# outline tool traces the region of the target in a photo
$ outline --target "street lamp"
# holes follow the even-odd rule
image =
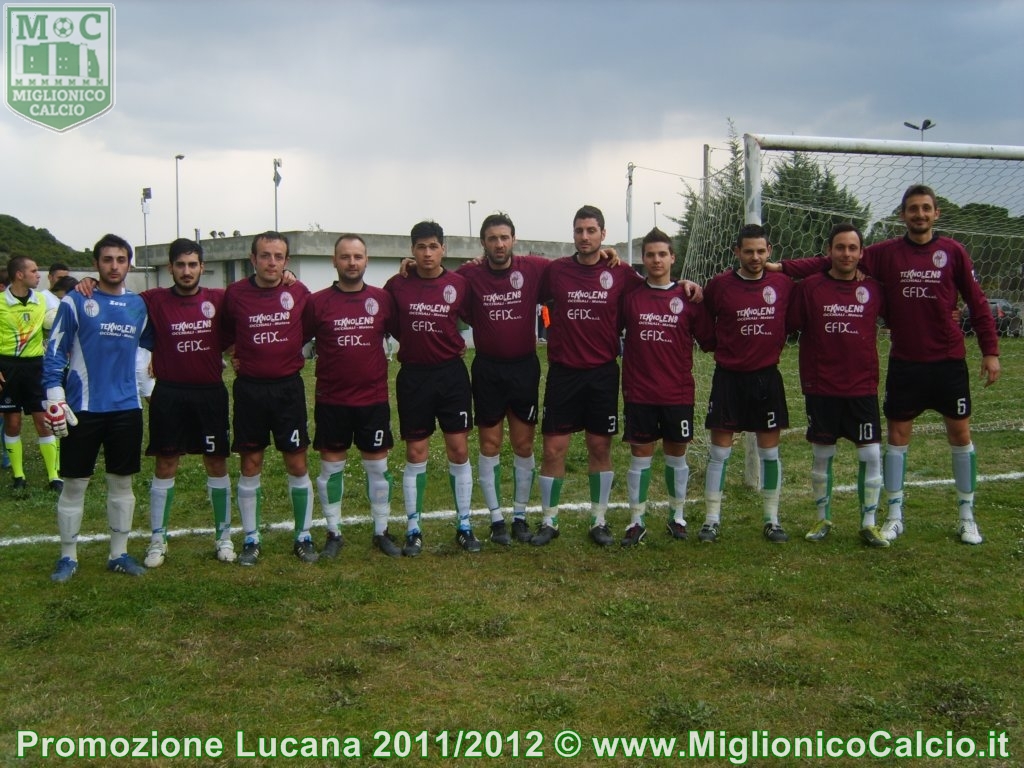
[[[182,154],[177,154],[175,157],[175,185],[176,207],[176,238],[180,238],[180,203],[179,180],[179,167],[180,161],[186,157]]]
[[[275,188],[274,193],[274,230],[278,232],[278,189],[282,179],[278,169],[284,164],[280,158],[275,158],[273,161],[273,166],[274,170],[273,179]]]
[[[920,140],[924,142],[924,132],[929,129],[935,127],[936,123],[929,119],[924,119],[920,126],[914,124],[908,121],[903,122],[905,126],[913,130],[920,132]],[[925,165],[924,154],[921,157],[921,178],[923,184],[925,180]]]
[[[469,236],[472,238],[474,235],[473,231],[472,218],[472,206],[478,202],[472,199],[467,201],[467,205],[469,228]]]
[[[654,217],[654,227],[657,228],[657,224],[658,208],[661,204],[661,201],[656,201],[653,203]]]
[[[152,198],[152,191],[150,187],[142,188],[141,197],[141,209],[143,217],[144,227],[144,245],[146,256],[146,268],[145,277],[147,290],[149,286],[149,271],[148,269],[150,260],[148,250],[148,227],[147,218],[149,211],[149,202]]]

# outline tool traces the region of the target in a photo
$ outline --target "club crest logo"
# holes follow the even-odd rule
[[[114,103],[114,5],[4,5],[5,103],[10,110],[29,121],[58,132],[64,132],[97,118],[111,109]]]
[[[764,300],[767,305],[774,305],[777,300],[777,294],[774,288],[770,286],[766,286],[763,290],[762,295]]]
[[[444,287],[443,294],[443,300],[450,305],[455,303],[458,298],[458,293],[456,288],[452,285],[448,285]]]
[[[201,305],[201,312],[206,319],[211,319],[215,316],[216,312],[215,307],[212,302],[204,301]]]
[[[861,286],[856,289],[855,294],[856,300],[861,304],[867,304],[870,300],[870,293],[867,287]]]
[[[941,269],[948,263],[948,254],[943,250],[938,250],[933,253],[932,258],[933,264],[936,268]]]
[[[599,278],[601,287],[606,290],[610,290],[614,283],[614,279],[612,274],[607,271],[603,271]]]
[[[678,315],[683,311],[684,306],[683,302],[681,298],[677,296],[672,298],[670,302],[669,308],[672,313]]]
[[[295,302],[294,298],[291,294],[287,292],[283,292],[280,297],[280,302],[281,306],[284,310],[289,311],[295,306]]]
[[[368,316],[376,316],[379,312],[380,309],[379,304],[375,298],[367,298],[364,304],[364,308]]]
[[[524,275],[518,270],[513,270],[511,273],[509,278],[511,287],[516,290],[520,290],[524,284]]]

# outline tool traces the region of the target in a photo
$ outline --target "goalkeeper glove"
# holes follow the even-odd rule
[[[59,438],[68,437],[69,427],[77,426],[78,420],[71,408],[67,405],[64,389],[60,387],[52,387],[47,389],[47,399],[43,401],[44,413],[44,422],[53,434]]]

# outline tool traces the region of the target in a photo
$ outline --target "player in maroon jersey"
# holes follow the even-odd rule
[[[180,457],[185,454],[201,455],[206,470],[208,495],[213,508],[216,555],[221,562],[234,562],[236,558],[230,535],[230,483],[227,467],[229,448],[229,417],[228,394],[222,379],[224,342],[220,327],[224,290],[201,287],[200,280],[204,270],[203,250],[200,243],[180,237],[170,244],[168,269],[174,284],[170,288],[153,288],[142,293],[154,331],[152,365],[156,380],[149,406],[149,443],[145,454],[154,457],[154,474],[150,488],[150,508],[152,539],[144,563],[149,568],[163,564],[167,548],[167,530]]]
[[[772,250],[763,226],[750,224],[741,228],[734,247],[738,266],[713,278],[705,288],[703,308],[714,327],[715,368],[705,425],[710,432],[709,458],[705,482],[705,521],[697,535],[700,542],[716,542],[720,536],[720,516],[726,469],[735,432],[755,432],[761,471],[761,488],[763,500],[763,535],[772,543],[785,543],[789,538],[779,523],[779,504],[782,481],[782,467],[779,458],[780,432],[790,425],[783,383],[777,364],[786,339],[786,309],[793,284],[786,276],[765,272]]]
[[[395,383],[401,436],[406,443],[406,465],[403,475],[404,502],[407,516],[407,530],[403,554],[417,557],[422,551],[422,531],[420,525],[430,438],[435,429],[435,419],[443,432],[457,516],[456,543],[466,551],[477,552],[482,548],[470,525],[472,470],[468,457],[468,432],[473,428],[471,387],[463,356],[466,344],[458,329],[458,319],[465,316],[468,288],[464,278],[444,268],[442,262],[445,252],[443,228],[434,221],[421,221],[411,229],[411,249],[416,268],[407,276],[395,275],[384,286],[394,300],[396,311],[393,335],[399,340],[398,360],[402,365]]]
[[[606,233],[603,212],[590,204],[577,210],[573,222],[575,255],[555,260],[548,268],[540,300],[551,303],[552,319],[547,347],[549,367],[546,383],[542,424],[543,456],[539,481],[543,520],[530,543],[542,547],[559,535],[558,516],[561,489],[564,481],[566,457],[573,433],[585,430],[591,503],[590,539],[602,547],[615,543],[605,518],[614,474],[611,458],[612,436],[618,432],[619,372],[617,358],[620,349],[619,324],[620,298],[625,291],[644,282],[632,268],[622,264],[612,267],[601,261],[601,245]]]
[[[536,313],[543,276],[551,261],[543,257],[514,254],[515,226],[506,213],[496,213],[485,217],[479,235],[485,259],[466,262],[455,271],[471,286],[468,321],[473,328],[476,353],[472,365],[473,398],[480,449],[478,460],[478,480],[491,516],[491,541],[507,545],[514,538],[523,544],[533,538],[525,516],[535,473],[534,440],[538,413],[540,366],[536,351]],[[500,508],[500,454],[506,418],[513,455],[514,486],[512,531],[510,536]]]
[[[653,454],[657,440],[661,439],[665,462],[665,477],[669,499],[668,533],[675,539],[686,539],[687,531],[684,508],[689,474],[685,451],[693,436],[695,386],[692,371],[694,339],[701,333],[698,323],[702,315],[698,305],[687,301],[684,287],[672,280],[671,269],[675,259],[671,238],[657,227],[642,238],[642,256],[646,278],[643,286],[624,295],[620,323],[625,333],[622,369],[622,390],[624,402],[624,441],[629,443],[632,457],[627,476],[627,490],[632,520],[621,543],[625,548],[641,543],[646,535],[645,517]]]
[[[862,252],[862,235],[852,223],[836,224],[829,233],[827,254],[832,267],[796,284],[786,317],[789,331],[800,331],[799,368],[808,421],[806,437],[812,448],[811,486],[817,508],[817,521],[805,537],[808,541],[822,541],[832,529],[831,502],[834,457],[838,438],[845,438],[856,444],[859,465],[857,486],[861,509],[860,536],[868,546],[889,547],[876,524],[876,514],[882,483],[878,386],[877,321],[885,313],[882,286],[872,278],[857,279]]]
[[[304,383],[300,375],[304,360],[301,352],[304,341],[302,316],[310,291],[301,283],[283,284],[283,273],[288,262],[288,241],[284,235],[270,230],[253,238],[250,257],[255,274],[231,284],[226,288],[222,325],[228,345],[233,344],[237,373],[233,388],[233,449],[241,455],[241,472],[236,495],[245,538],[240,564],[254,566],[262,553],[260,531],[263,498],[261,480],[264,456],[271,434],[284,462],[295,526],[294,554],[303,562],[312,563],[318,559],[309,531],[312,521],[313,489],[307,466],[308,433]]]
[[[373,545],[389,556],[401,556],[401,550],[387,530],[390,515],[391,475],[388,469],[388,456],[393,443],[388,395],[388,368],[383,342],[395,313],[390,293],[363,282],[368,260],[365,240],[356,234],[342,234],[335,243],[333,261],[339,279],[330,286],[313,294],[305,306],[306,333],[316,339],[315,435],[312,447],[320,453],[321,465],[316,488],[327,523],[327,541],[320,555],[335,558],[343,545],[340,522],[347,451],[354,442],[361,454],[374,526]]]
[[[983,540],[974,517],[974,500],[976,485],[976,456],[970,433],[971,398],[964,337],[953,316],[961,296],[967,304],[982,354],[981,373],[986,387],[996,382],[1000,374],[998,338],[987,300],[974,275],[973,263],[965,247],[955,239],[935,234],[934,227],[940,215],[933,189],[924,185],[912,185],[902,196],[899,215],[907,230],[904,236],[865,247],[861,268],[883,284],[886,300],[887,322],[892,334],[883,408],[887,424],[887,443],[883,465],[888,511],[880,532],[891,542],[904,531],[902,510],[906,457],[915,419],[927,409],[942,414],[950,447],[959,514],[957,533],[963,544],[979,544]],[[805,276],[821,270],[820,259],[785,260],[781,265],[788,275]]]

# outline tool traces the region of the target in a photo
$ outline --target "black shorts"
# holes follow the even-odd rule
[[[483,356],[478,353],[472,362],[472,387],[476,424],[490,428],[500,423],[509,411],[526,424],[536,424],[538,416],[540,365],[536,354],[513,360],[499,360]]]
[[[970,417],[972,410],[968,370],[966,360],[949,360],[937,362],[913,362],[889,358],[883,409],[886,418],[896,421],[911,421],[927,410],[933,410],[948,418],[963,419]]]
[[[850,398],[815,395],[805,395],[805,404],[808,423],[806,438],[811,443],[834,446],[839,438],[844,438],[858,445],[877,443],[881,441],[881,431],[879,409],[877,396],[849,397]]]
[[[714,371],[710,398],[705,423],[705,428],[730,432],[767,432],[789,428],[789,416],[782,377],[776,365],[750,372],[735,372],[716,366]]]
[[[546,380],[542,433],[546,435],[560,435],[569,434],[583,430],[594,435],[615,435],[618,430],[619,367],[616,360],[593,369],[574,369],[556,364],[550,364]]]
[[[225,457],[229,456],[229,406],[227,389],[223,384],[192,386],[157,381],[150,400],[149,411],[149,442],[145,450],[146,456],[179,456],[185,454]]]
[[[317,451],[346,452],[354,442],[359,450],[366,453],[374,453],[392,449],[394,442],[391,426],[389,404],[385,402],[369,406],[350,406],[316,403],[314,409],[315,434],[313,446]]]
[[[143,421],[141,408],[107,413],[77,412],[78,424],[69,428],[69,435],[61,440],[61,475],[65,478],[88,478],[94,474],[99,450],[103,448],[106,473],[125,476],[137,474],[141,467],[141,453],[143,433]]]
[[[420,366],[404,364],[400,369],[396,381],[396,389],[401,438],[405,441],[415,441],[428,438],[435,431],[435,418],[443,433],[450,434],[468,432],[473,428],[472,407],[472,397],[469,374],[461,357],[436,366]]]
[[[234,381],[233,390],[234,408],[232,426],[234,434],[232,450],[239,453],[252,453],[264,450],[269,444],[269,434],[273,434],[276,449],[284,453],[294,453],[309,446],[304,382],[298,374],[284,378],[259,380],[239,377]]]
[[[689,443],[693,438],[694,405],[660,405],[628,403],[624,404],[624,442],[635,445],[644,445],[656,442],[659,438],[674,443]]]
[[[0,386],[0,413],[10,412],[15,413],[20,411],[25,414],[38,413],[43,410],[42,403],[44,396],[42,381],[43,357],[20,358],[11,356],[2,356],[0,360],[0,370],[5,380]]]

